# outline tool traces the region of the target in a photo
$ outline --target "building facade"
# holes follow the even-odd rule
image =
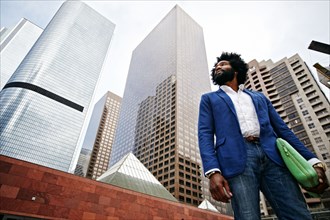
[[[82,148],[80,153],[79,156],[77,164],[75,170],[74,169],[74,174],[78,176],[85,177],[87,172],[87,170],[91,155],[91,150],[83,148]]]
[[[0,63],[1,61],[0,70],[0,90],[1,90],[15,71],[24,58],[30,50],[39,37],[43,30],[43,29],[34,24],[28,20],[23,17],[14,28],[10,29],[3,27],[0,32]]]
[[[0,94],[1,105],[0,114],[0,154],[15,158],[24,160],[64,171],[73,171],[79,155],[81,145],[79,141],[82,135],[83,127],[100,73],[106,56],[115,25],[84,3],[77,1],[66,1],[60,8],[2,90]]]
[[[297,54],[289,58],[284,58],[274,64],[271,60],[259,62],[252,60],[249,65],[248,79],[246,83],[246,87],[255,90],[263,92],[270,100],[281,117],[298,138],[304,143],[306,147],[316,154],[319,159],[325,162],[328,168],[327,175],[329,179],[329,174],[330,162],[330,121],[329,102],[320,88],[309,69],[299,55]],[[309,207],[312,211],[329,207],[329,198],[312,198],[305,192],[304,194]],[[263,212],[266,215],[273,214],[266,201],[262,200]]]
[[[108,169],[111,152],[116,129],[118,121],[121,102],[122,98],[115,94],[111,92],[107,92],[95,105],[91,118],[83,145],[83,149],[92,149],[91,156],[87,167],[86,176],[87,178],[96,179],[101,175]]]
[[[200,98],[202,94],[211,90],[203,32],[202,28],[186,13],[179,6],[175,6],[137,47],[133,52],[124,94],[120,116],[111,158],[110,166],[114,164],[129,152],[133,153],[166,188],[181,202],[197,206],[203,201],[204,190],[202,181],[203,177],[197,138],[197,124]]]

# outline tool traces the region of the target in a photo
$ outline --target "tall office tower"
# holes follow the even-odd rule
[[[195,205],[202,203],[201,164],[197,139],[197,127],[199,104],[201,95],[211,90],[202,28],[178,6],[175,6],[166,16],[137,47],[133,52],[127,80],[112,153],[110,165],[114,164],[131,151],[179,201]]]
[[[24,18],[22,18],[19,22],[14,28],[10,29],[3,27],[0,33],[0,59],[1,63],[0,68],[0,90],[1,90],[15,71],[24,58],[30,50],[39,37],[43,30],[41,28]]]
[[[91,157],[89,161],[87,170],[86,175],[87,178],[95,179],[105,172],[108,168],[113,142],[118,121],[121,102],[122,98],[113,93],[108,91],[95,105],[88,128],[86,134],[85,139],[83,145],[83,149],[92,149]]]
[[[108,49],[115,25],[84,3],[77,1],[67,1],[62,5],[10,79],[3,89],[0,94],[1,105],[0,114],[0,154],[39,164],[63,171],[73,171],[80,152],[80,147],[79,139],[83,132],[83,126],[86,116]]]
[[[298,138],[312,151],[316,154],[318,158],[326,163],[328,168],[327,175],[329,179],[329,175],[330,161],[330,148],[329,144],[330,138],[330,115],[329,111],[330,107],[327,99],[321,90],[309,69],[299,55],[297,54],[289,58],[284,58],[274,64],[271,60],[259,62],[253,60],[249,63],[250,69],[248,73],[248,79],[246,84],[247,88],[251,88],[254,90],[262,91],[270,100],[281,117]],[[320,199],[311,198],[306,192],[305,195],[306,199],[312,211],[323,207],[327,201],[320,201]]]

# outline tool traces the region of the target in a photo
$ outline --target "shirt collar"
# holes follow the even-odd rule
[[[233,94],[233,93],[237,94],[232,88],[226,85],[224,85],[220,86],[221,89],[227,93],[229,93]],[[238,92],[242,92],[243,91],[245,87],[244,88],[244,84],[240,84],[239,87],[239,88]]]

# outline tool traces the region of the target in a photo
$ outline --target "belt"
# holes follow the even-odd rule
[[[259,137],[251,136],[246,136],[248,137],[244,137],[246,141],[251,142],[259,142]]]

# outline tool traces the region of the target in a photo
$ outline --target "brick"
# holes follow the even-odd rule
[[[88,211],[92,210],[92,203],[90,202],[82,201],[81,200],[77,209],[83,211]]]
[[[49,204],[50,199],[48,194],[44,192],[37,192],[35,198],[35,200],[34,201],[38,203],[45,204]]]
[[[19,176],[25,177],[27,174],[29,170],[29,168],[27,168],[27,167],[14,164],[13,165],[10,170],[9,173],[9,174],[13,174]]]
[[[67,177],[63,176],[58,176],[58,178],[56,184],[57,185],[58,185],[70,188],[77,189],[79,188],[80,183],[77,181]]]
[[[107,216],[99,214],[96,214],[96,215],[95,219],[98,220],[107,220]]]
[[[82,184],[81,188],[84,192],[95,193],[96,185],[92,184],[88,184],[84,183],[85,184]]]
[[[79,205],[80,201],[76,199],[72,198],[66,198],[64,201],[64,207],[70,208],[71,209],[75,209],[79,207]]]
[[[61,191],[60,195],[66,197],[73,197],[78,199],[85,200],[86,196],[87,198],[87,194],[86,192],[78,191],[80,190],[75,190],[71,188],[65,187],[58,185],[57,186],[61,187],[62,190]]]
[[[78,210],[74,209],[70,209],[69,216],[68,214],[68,219],[73,220],[79,220],[83,219],[83,211]]]
[[[102,205],[110,205],[111,199],[111,198],[104,196],[101,195],[99,198],[99,199],[98,203]]]
[[[67,219],[69,215],[70,209],[66,207],[56,207],[55,211],[54,209],[54,215],[52,216],[59,218]]]
[[[56,184],[58,177],[58,176],[48,172],[44,172],[43,179],[42,177],[42,182],[50,183],[52,184]]]
[[[95,220],[96,218],[96,214],[91,212],[83,212],[83,219],[86,220]]]
[[[99,186],[96,186],[95,191],[96,194],[102,195],[106,195],[111,193],[111,190],[107,188]]]
[[[33,201],[33,198],[36,197],[37,193],[35,190],[31,190],[23,188],[21,188],[18,193],[17,198],[18,199],[22,200]]]
[[[94,203],[98,203],[99,201],[99,199],[100,195],[92,193],[88,193],[87,191],[87,197],[86,195],[85,201],[91,202]]]
[[[150,219],[207,220],[230,220],[234,219],[231,217],[199,209],[191,206],[158,198],[110,185],[78,177],[73,175],[48,168],[2,156],[0,156],[0,165],[5,164],[1,167],[0,178],[0,206],[2,212],[11,213],[17,213],[29,217],[42,217],[52,219],[105,219],[114,220],[127,219],[146,220]],[[23,167],[29,168],[25,176],[23,169],[18,168]],[[31,199],[35,196],[35,200]]]
[[[115,208],[113,207],[105,206],[103,210],[104,214],[108,216],[114,216],[115,210]]]
[[[43,177],[44,173],[44,172],[34,169],[29,169],[26,176],[31,179],[37,180],[41,181]]]
[[[0,160],[0,173],[9,173],[10,170],[12,166],[12,164],[4,161]]]
[[[14,175],[6,174],[4,173],[0,173],[0,183],[3,184],[11,186],[14,186],[22,188],[28,188],[30,187],[31,183],[30,179]]]
[[[23,201],[23,205],[18,208],[17,211],[27,213],[33,214],[37,214],[39,210],[40,204],[38,203],[36,203],[32,201]]]
[[[23,201],[21,200],[11,198],[1,197],[0,198],[0,204],[1,210],[13,211],[17,211],[18,208],[23,205]]]
[[[62,192],[62,188],[64,187],[56,185],[54,184],[48,183],[47,185],[46,192],[50,194],[57,195],[61,193]]]
[[[137,197],[136,203],[137,202],[139,204],[140,204],[144,205],[146,202],[146,198],[145,198],[141,196],[142,197]]]
[[[107,216],[107,220],[120,220],[120,218],[119,217]]]
[[[48,183],[41,182],[36,180],[31,179],[31,181],[30,179],[31,183],[29,189],[34,190],[41,192],[46,192],[46,191],[48,184]]]
[[[62,207],[64,206],[64,201],[65,203],[66,198],[61,196],[48,194],[49,198],[49,204],[52,205]]]
[[[19,188],[17,187],[5,185],[1,185],[0,190],[0,195],[1,197],[14,198],[12,199],[16,198],[17,195],[19,191]]]
[[[50,216],[50,217],[54,216],[54,212],[56,208],[56,206],[49,205],[43,204],[40,205],[40,206],[37,214],[40,215],[46,216]]]

